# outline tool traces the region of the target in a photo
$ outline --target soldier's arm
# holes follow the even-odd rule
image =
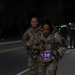
[[[22,40],[22,42],[24,46],[25,48],[29,40],[29,32],[28,34],[29,30],[27,30],[24,34]]]
[[[58,45],[58,50],[57,50],[60,55],[63,56],[65,52],[67,49],[67,42],[64,37],[63,38],[60,34],[56,33],[55,34],[54,39],[55,41]]]
[[[32,52],[37,53],[38,51],[38,47],[40,44],[40,39],[37,38],[39,38],[38,34],[35,38],[35,42],[34,40],[31,46]]]

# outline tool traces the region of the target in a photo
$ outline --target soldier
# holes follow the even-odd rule
[[[38,18],[36,17],[32,17],[31,20],[30,25],[31,23],[31,27],[24,33],[23,38],[23,44],[26,49],[26,50],[28,54],[28,65],[30,69],[30,75],[37,75],[37,51],[33,50],[35,49],[35,44],[37,41],[36,42],[37,35],[40,36],[41,32],[42,31],[40,26],[39,25]],[[34,44],[33,42],[34,40]]]
[[[51,23],[49,22],[44,22],[42,25],[42,30],[43,32],[41,34],[39,42],[38,40],[39,44],[39,45],[34,48],[39,52],[38,61],[39,59],[38,71],[38,75],[55,75],[57,67],[57,64],[60,59],[61,59],[64,54],[64,53],[67,49],[67,47],[66,40],[60,35],[56,32],[55,33],[52,29]]]

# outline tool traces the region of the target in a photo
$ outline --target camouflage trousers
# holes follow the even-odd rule
[[[30,69],[30,75],[37,75],[38,67],[37,69],[38,63],[38,59],[36,58],[37,59],[33,59],[33,58],[29,56],[28,59],[28,65]]]
[[[39,62],[38,67],[38,75],[56,75],[57,66],[57,62],[50,62],[52,63],[48,62]]]

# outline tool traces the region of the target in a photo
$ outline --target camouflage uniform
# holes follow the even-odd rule
[[[36,27],[38,28],[34,31],[32,28],[30,28],[24,33],[23,38],[23,44],[26,49],[26,50],[28,54],[28,65],[29,67],[31,72],[29,73],[32,75],[37,75],[37,58],[38,54],[36,50],[35,52],[35,44],[37,43],[36,39],[37,41],[36,37],[37,38],[40,36],[41,32],[42,31],[40,27]],[[30,44],[31,42],[31,45],[29,46],[27,46],[28,42]],[[37,35],[38,35],[38,36],[37,37]],[[35,65],[35,63],[36,63],[36,64]]]
[[[55,75],[56,72],[56,69],[57,69],[57,56],[54,56],[53,54],[51,58],[46,60],[46,61],[45,58],[42,58],[41,55],[39,55],[38,60],[39,60],[39,66],[38,66],[38,75]],[[60,55],[60,56],[58,55],[58,58],[60,59],[60,56],[62,57],[67,48],[67,43],[66,43],[66,40],[60,35],[57,32],[55,33],[53,38],[54,38],[54,41],[55,41],[56,45],[58,45],[58,46],[56,46],[57,48],[55,50],[57,50]],[[53,34],[51,34],[46,38],[43,35],[42,33],[40,39],[41,39],[40,42],[41,42],[41,40],[44,42],[44,46],[45,46],[46,52],[48,50],[51,51],[52,49],[51,48],[52,48],[52,36]],[[60,45],[60,46],[59,46]]]

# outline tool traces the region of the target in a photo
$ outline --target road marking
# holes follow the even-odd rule
[[[4,50],[1,50],[0,53],[6,53],[4,52],[14,51],[15,50],[25,48],[23,47],[19,47],[17,48],[8,49]],[[0,43],[0,45],[6,44],[17,43],[22,42],[22,40],[18,41],[14,41],[10,42],[4,42]],[[25,70],[20,72],[21,73],[15,74],[17,75],[21,75],[29,71],[30,69],[29,68]]]
[[[17,43],[22,42],[22,40],[18,40],[20,41],[17,41],[5,42],[0,43],[0,45],[6,44]]]
[[[17,75],[21,75],[29,71],[30,69],[29,68],[16,74]]]
[[[0,53],[6,53],[4,52],[14,51],[15,50],[25,48],[23,47],[17,47],[19,48],[15,48],[9,49],[1,50]]]
[[[75,50],[75,49],[69,49],[64,53],[66,54],[70,53]]]

